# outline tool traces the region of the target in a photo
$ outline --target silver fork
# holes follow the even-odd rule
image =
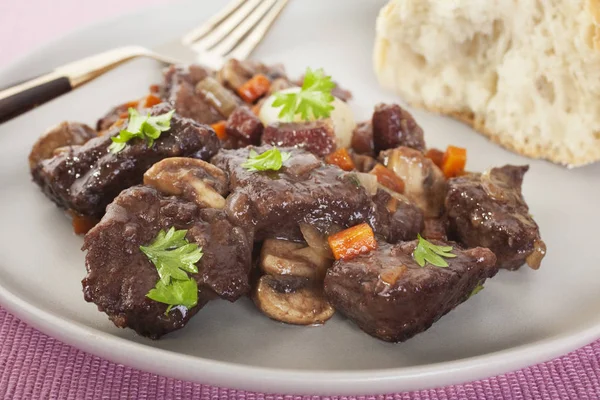
[[[129,46],[121,47],[66,64],[49,73],[0,91],[0,124],[35,107],[72,90],[96,78],[125,62],[138,57],[149,57],[167,64],[197,62],[214,69],[221,68],[226,58],[245,59],[256,48],[289,0],[233,0],[225,8],[201,25],[173,41],[162,44],[152,49],[139,46]]]

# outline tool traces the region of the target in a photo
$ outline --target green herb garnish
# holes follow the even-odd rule
[[[188,230],[176,230],[172,226],[167,232],[161,230],[154,241],[148,246],[140,246],[140,249],[156,267],[160,278],[155,287],[147,293],[147,297],[169,305],[167,314],[174,305],[182,305],[189,308],[197,305],[197,283],[189,277],[187,273],[197,273],[198,269],[195,264],[203,257],[202,249],[196,244],[189,243],[185,237]]]
[[[113,153],[117,153],[121,151],[125,148],[127,142],[135,138],[145,139],[149,148],[153,145],[154,141],[160,137],[161,133],[170,129],[170,122],[175,110],[156,116],[152,116],[148,113],[147,115],[140,115],[137,110],[133,108],[128,108],[129,118],[127,128],[123,130],[115,137],[110,139],[114,142],[109,146],[109,150]]]
[[[188,309],[197,305],[198,297],[198,290],[196,281],[192,279],[186,280],[176,280],[167,285],[159,280],[154,288],[150,290],[146,296],[155,301],[169,305],[165,313],[168,314],[173,306],[183,306]]]
[[[480,284],[478,284],[473,290],[470,294],[468,298],[470,298],[478,293],[484,289],[484,286]]]
[[[328,118],[335,107],[331,104],[335,99],[331,92],[335,85],[330,76],[326,76],[322,68],[314,71],[307,67],[301,91],[290,93],[275,93],[275,99],[271,106],[276,107],[282,107],[278,117],[285,121],[292,121],[296,115],[300,114],[301,118],[306,121],[311,119]]]
[[[286,152],[281,152],[275,147],[260,154],[253,150],[250,150],[248,160],[241,166],[251,171],[264,171],[269,170],[278,171],[282,167],[284,162],[288,160],[291,156],[291,154]]]
[[[418,243],[413,253],[413,257],[420,267],[424,267],[427,262],[438,267],[448,267],[448,263],[441,257],[452,258],[456,257],[456,255],[449,252],[453,250],[452,246],[441,246],[435,245],[428,241],[422,238],[420,234],[418,234]]]

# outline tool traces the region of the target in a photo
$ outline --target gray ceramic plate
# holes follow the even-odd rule
[[[340,315],[318,329],[281,325],[259,314],[248,300],[233,304],[215,301],[199,313],[186,328],[154,342],[114,327],[102,313],[82,299],[80,281],[85,273],[81,238],[73,235],[68,219],[30,181],[26,159],[32,142],[48,127],[66,119],[90,123],[114,104],[143,95],[148,85],[160,79],[160,67],[152,61],[140,60],[119,69],[78,90],[0,126],[0,304],[39,329],[66,342],[110,360],[168,376],[231,387],[273,392],[332,394],[377,393],[426,388],[476,379],[512,370],[558,356],[600,337],[600,252],[595,248],[599,228],[600,164],[571,171],[544,162],[525,159],[497,147],[458,122],[418,111],[413,113],[426,132],[427,143],[442,148],[451,142],[469,148],[468,169],[477,170],[506,163],[531,165],[523,190],[548,246],[548,255],[540,270],[503,271],[486,284],[485,290],[441,319],[431,329],[403,344],[388,344],[369,337]],[[382,1],[292,1],[254,57],[269,62],[282,61],[292,74],[300,74],[307,66],[323,68],[355,93],[353,105],[357,119],[367,118],[378,101],[398,101],[396,97],[379,89],[370,66],[375,17]],[[123,44],[123,40],[148,45],[176,36],[217,10],[222,3],[205,1],[179,4],[144,11],[132,19],[145,22],[132,29],[130,16],[85,29],[39,49],[0,73],[0,86],[94,52]]]

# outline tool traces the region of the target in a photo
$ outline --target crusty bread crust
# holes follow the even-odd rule
[[[472,112],[445,108],[439,108],[429,107],[422,103],[408,103],[413,107],[422,109],[434,113],[448,116],[464,123],[470,126],[475,130],[486,137],[493,142],[519,154],[536,159],[544,159],[552,162],[561,164],[569,168],[584,166],[597,161],[600,157],[600,149],[588,149],[584,155],[575,159],[571,157],[565,157],[564,153],[557,153],[549,156],[549,149],[545,149],[538,145],[534,147],[523,146],[515,141],[510,140],[511,137],[497,133],[491,131],[485,127],[485,121],[477,121]]]

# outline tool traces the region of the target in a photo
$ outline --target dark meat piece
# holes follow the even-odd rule
[[[124,189],[141,183],[145,171],[156,162],[169,157],[186,156],[207,160],[217,152],[220,147],[220,143],[213,130],[190,119],[183,118],[176,113],[171,120],[171,130],[162,133],[150,149],[144,140],[136,139],[129,142],[122,151],[116,154],[108,151],[111,142],[111,137],[117,135],[121,127],[115,129],[103,136],[90,140],[82,146],[72,147],[68,151],[42,162],[33,175],[34,180],[39,184],[47,195],[61,207],[73,210],[82,215],[100,217],[104,214],[105,207]],[[152,114],[157,115],[168,111],[169,107],[165,103],[152,107]]]
[[[262,143],[279,147],[287,147],[292,146],[304,149],[322,158],[336,149],[335,134],[330,120],[318,120],[308,122],[279,122],[268,125],[265,129],[262,138]]]
[[[196,91],[196,87],[197,83],[210,75],[210,71],[198,65],[182,66],[171,65],[165,72],[165,84],[163,98],[171,103],[179,114],[184,117],[190,118],[200,123],[211,124],[226,119],[202,94]]]
[[[370,156],[362,154],[358,154],[353,151],[350,151],[350,155],[357,171],[365,173],[369,172],[378,164],[377,160]]]
[[[263,74],[272,81],[281,78],[287,78],[283,66],[279,64],[268,66],[256,61],[250,60],[245,60],[229,59],[218,73],[218,78],[222,84],[231,89],[236,91],[247,81],[257,74]]]
[[[97,137],[97,132],[87,125],[75,122],[64,121],[45,132],[34,144],[28,158],[29,164],[32,174],[36,174],[35,170],[40,167],[40,162],[53,157],[57,151],[60,152],[65,149],[65,146],[75,146],[82,145],[91,139]]]
[[[228,198],[227,210],[234,223],[256,233],[255,239],[259,241],[266,238],[303,239],[298,224],[304,222],[316,228],[322,233],[327,233],[333,225],[348,227],[367,221],[372,207],[372,202],[364,189],[352,174],[345,173],[335,166],[326,165],[313,155],[302,150],[293,148],[283,148],[279,150],[291,153],[291,157],[279,171],[264,171],[252,172],[240,166],[247,160],[251,147],[237,150],[222,150],[212,159],[212,163],[229,173],[231,194]],[[271,147],[264,146],[253,149],[261,154]]]
[[[423,131],[413,118],[411,114],[396,104],[378,104],[375,108],[372,118],[374,148],[376,152],[401,146],[410,147],[421,151],[425,151],[425,145]]]
[[[352,149],[358,153],[367,155],[372,156],[375,154],[374,148],[373,137],[373,126],[371,121],[359,122],[353,132],[352,137],[351,145]]]
[[[500,168],[494,168],[484,174],[474,173],[449,180],[449,189],[445,202],[450,224],[450,236],[468,247],[481,246],[490,248],[497,255],[499,267],[511,270],[518,269],[525,261],[536,270],[545,252],[545,245],[541,240],[538,226],[529,213],[529,209],[522,195],[521,188],[524,175],[529,166],[512,166],[508,165]]]
[[[446,216],[442,216],[438,218],[426,218],[424,221],[424,227],[422,232],[422,236],[426,239],[431,240],[441,240],[445,241],[448,240],[447,234],[448,228],[448,221]]]
[[[242,106],[235,109],[233,113],[229,117],[227,121],[226,128],[227,135],[232,137],[240,142],[245,143],[245,145],[252,144],[259,144],[262,133],[264,128],[263,125],[256,115],[246,106]]]
[[[117,120],[122,119],[126,119],[128,116],[128,108],[132,107],[137,109],[138,105],[138,101],[133,101],[118,105],[109,110],[106,114],[97,121],[96,127],[97,131],[101,132],[106,130],[110,128]]]
[[[414,260],[412,254],[417,242],[413,241],[394,245],[380,243],[376,250],[348,261],[336,261],[325,277],[325,291],[328,299],[334,307],[355,322],[362,330],[375,337],[391,342],[404,341],[428,328],[445,314],[467,299],[476,287],[495,275],[499,269],[495,265],[496,258],[490,250],[483,248],[460,250],[455,246],[453,252],[458,257],[445,259],[449,265],[445,269],[428,264],[421,268]],[[434,242],[439,245],[446,242]]]
[[[423,214],[421,210],[401,195],[395,193],[393,194],[385,190],[380,188],[373,198],[374,207],[370,224],[374,227],[374,231],[379,235],[385,238],[387,242],[394,243],[416,239],[418,234],[423,230]]]
[[[337,98],[345,102],[347,102],[353,98],[352,94],[349,90],[343,89],[337,82],[333,82],[335,83],[335,87],[333,88],[331,93]]]
[[[195,204],[175,197],[166,197],[149,187],[133,187],[122,192],[108,208],[103,220],[86,235],[83,248],[87,252],[86,259],[87,277],[82,281],[86,301],[95,303],[100,311],[104,311],[117,326],[132,328],[141,335],[156,339],[167,333],[180,328],[211,299],[217,296],[233,301],[248,292],[250,288],[248,279],[251,263],[251,242],[240,229],[232,226],[222,211],[211,209],[200,210]],[[140,250],[139,246],[151,243],[161,229],[166,230],[172,227],[179,229],[188,229],[187,240],[202,247],[203,255],[198,264],[198,274],[189,274],[198,282],[198,306],[188,310],[181,306],[175,308],[165,315],[167,305],[150,299],[145,296],[156,284],[159,278],[156,268]]]

